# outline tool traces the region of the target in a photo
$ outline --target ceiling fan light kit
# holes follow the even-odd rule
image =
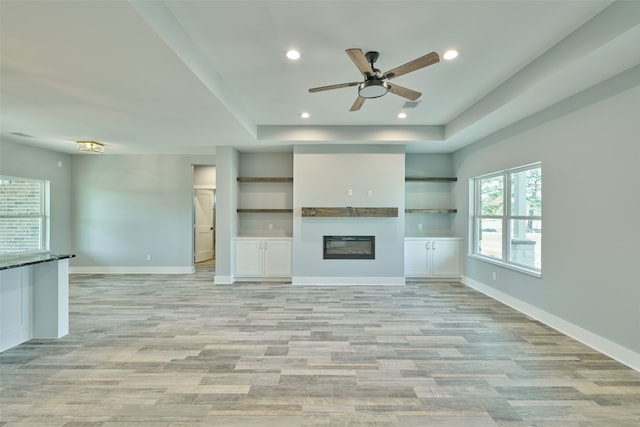
[[[358,91],[359,96],[363,97],[368,99],[381,97],[387,93],[389,89],[387,83],[376,78],[372,78],[363,82],[359,84]]]
[[[347,54],[364,77],[364,81],[360,82],[353,82],[310,88],[309,92],[313,93],[322,91],[354,86],[358,86],[358,96],[349,111],[358,111],[362,106],[366,99],[378,98],[383,96],[389,92],[413,101],[417,100],[422,94],[416,91],[394,84],[390,84],[385,80],[390,80],[400,76],[434,64],[440,61],[439,55],[435,52],[430,53],[390,70],[385,73],[381,73],[374,65],[379,56],[378,52],[370,51],[365,54],[361,49],[355,48],[345,50]]]

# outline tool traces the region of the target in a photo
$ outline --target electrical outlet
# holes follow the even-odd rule
[[[151,254],[147,254],[146,256],[146,260],[149,261],[151,261],[152,257]]]
[[[423,229],[423,225],[421,224],[422,223],[418,224],[418,230],[422,230]]]
[[[369,197],[373,197],[373,192],[372,190],[368,190],[367,192],[367,196]]]
[[[495,280],[496,280],[497,276],[495,271],[493,271],[492,274],[492,279]]]
[[[352,189],[348,189],[347,192],[347,196],[351,196],[353,195],[353,191]]]
[[[273,224],[268,224],[268,228],[269,230],[273,230]]]

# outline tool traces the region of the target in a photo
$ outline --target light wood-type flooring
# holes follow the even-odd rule
[[[122,427],[217,426],[514,426],[559,426],[640,426],[640,373],[633,370],[461,284],[409,282],[406,286],[296,286],[289,284],[249,283],[219,286],[213,284],[213,268],[199,268],[192,275],[72,275],[70,281],[70,334],[59,340],[34,340],[0,354],[0,426]]]

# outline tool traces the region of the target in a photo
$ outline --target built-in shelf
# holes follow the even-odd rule
[[[258,208],[252,209],[238,208],[237,211],[239,213],[292,213],[294,209],[278,209]]]
[[[398,208],[382,207],[384,208],[370,207],[301,207],[301,213],[302,217],[398,217]]]
[[[293,183],[293,177],[254,177],[248,177],[240,176],[236,178],[238,183]],[[292,213],[294,209],[290,208],[280,208],[276,209],[270,208],[238,208],[236,213]]]
[[[432,183],[449,183],[457,181],[457,177],[405,177],[405,182]],[[405,213],[433,214],[444,214],[457,213],[457,209],[443,208],[406,208]]]
[[[293,182],[293,177],[237,177],[237,182]]]
[[[457,177],[405,177],[405,181],[408,182],[455,182],[457,181]]]
[[[405,213],[426,213],[430,214],[447,213],[457,213],[457,209],[405,209]]]

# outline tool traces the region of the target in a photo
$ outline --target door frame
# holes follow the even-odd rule
[[[212,192],[213,200],[212,199],[213,205],[214,215],[212,223],[213,225],[212,253],[213,253],[212,259],[216,260],[215,259],[215,240],[216,236],[215,223],[215,203],[216,191],[215,186],[207,185],[194,185],[193,192],[193,200],[192,231],[193,229],[192,238],[193,243],[192,246],[192,261],[194,265],[196,264],[197,248],[196,249],[197,234],[197,230],[196,217],[195,213],[197,200],[196,199],[196,192],[199,190],[208,190]]]

